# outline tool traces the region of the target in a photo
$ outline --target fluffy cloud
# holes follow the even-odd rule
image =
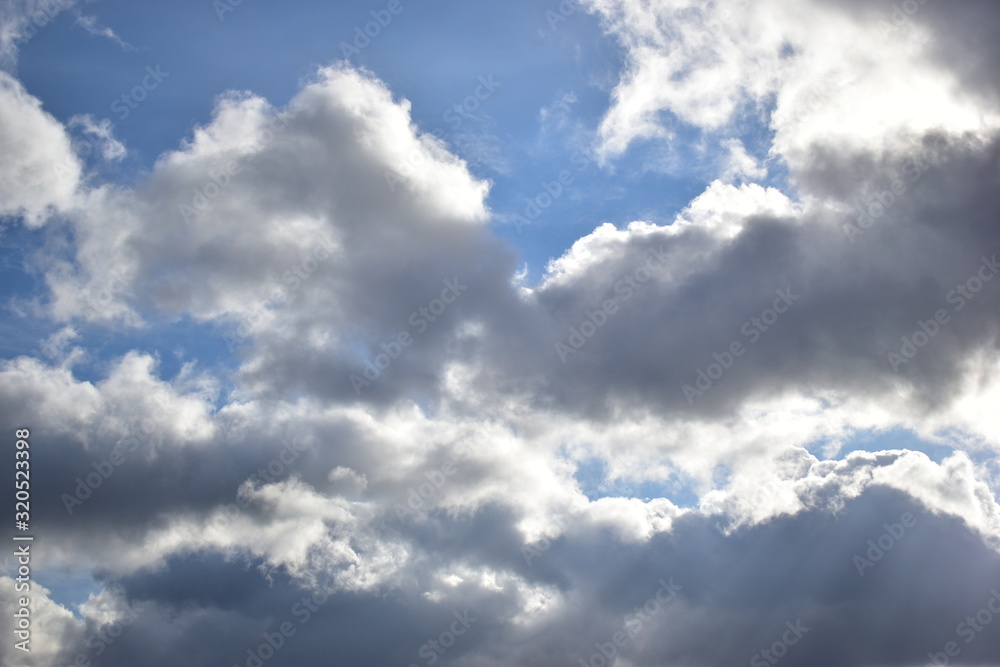
[[[0,594],[0,610],[3,614],[2,629],[8,639],[0,648],[0,658],[11,664],[22,664],[28,667],[44,667],[58,663],[67,647],[75,644],[83,633],[83,623],[68,610],[51,599],[51,591],[34,581],[30,591],[30,638],[27,645],[31,647],[30,653],[14,647],[22,638],[14,639],[17,626],[15,613],[22,609],[19,599],[23,597],[24,591],[19,594],[18,583],[14,576],[0,576],[2,587]],[[8,557],[8,563],[17,561]]]
[[[588,0],[584,5],[600,15],[627,50],[627,66],[600,131],[602,155],[619,156],[634,140],[666,136],[662,118],[665,113],[706,131],[726,132],[742,113],[768,112],[775,135],[773,149],[794,167],[802,166],[811,147],[818,143],[866,149],[910,135],[939,130],[953,133],[993,131],[998,123],[995,92],[986,93],[970,73],[984,71],[993,53],[965,51],[952,61],[942,57],[942,51],[955,55],[957,27],[979,22],[978,32],[997,20],[985,3],[971,3],[956,13],[935,2],[908,2],[905,10],[819,0],[798,4],[794,9],[779,1],[696,3],[685,0]]]
[[[47,470],[34,490],[36,497],[55,498],[102,471],[116,449],[125,456],[79,505],[44,502],[34,518],[48,533],[32,567],[92,572],[108,589],[77,609],[78,618],[49,603],[62,629],[42,632],[64,663],[81,653],[110,665],[150,660],[150,644],[197,664],[238,663],[288,621],[297,633],[288,636],[277,664],[317,664],[319,643],[333,640],[339,654],[406,662],[450,627],[456,613],[476,619],[446,658],[485,664],[550,664],[555,655],[586,659],[620,630],[631,638],[620,652],[634,662],[697,656],[700,661],[746,659],[780,639],[786,621],[802,621],[809,635],[788,659],[794,663],[854,664],[893,648],[897,664],[916,664],[925,644],[892,641],[900,597],[919,580],[934,582],[938,603],[932,616],[908,614],[907,623],[932,651],[951,639],[945,630],[989,601],[988,582],[1000,580],[1000,557],[987,545],[1000,539],[1000,509],[968,458],[960,453],[938,464],[915,452],[855,453],[841,461],[819,459],[794,446],[741,465],[727,485],[705,495],[701,508],[681,510],[666,500],[585,499],[557,439],[586,437],[552,424],[549,435],[528,424],[519,434],[474,420],[430,418],[415,407],[371,415],[365,410],[282,403],[235,404],[210,415],[211,392],[194,375],[170,384],[155,379],[150,358],[130,357],[95,386],[27,360],[5,366],[0,377],[2,410],[39,426],[32,434],[35,467]],[[670,605],[645,604],[655,598],[663,580],[682,587]],[[985,634],[966,654],[984,660],[997,646]],[[376,618],[392,619],[392,636],[373,632]],[[347,469],[366,484],[339,485]],[[857,639],[828,653],[845,632]],[[721,646],[709,639],[721,632],[735,639]],[[760,620],[760,596],[768,598],[766,622]]]
[[[284,110],[275,109],[258,96],[232,94],[219,99],[214,118],[178,150],[162,156],[149,178],[132,191],[105,187],[90,191],[84,212],[70,223],[77,242],[75,256],[53,255],[47,259],[53,317],[142,327],[151,311],[215,324],[231,349],[255,342],[244,369],[247,385],[286,389],[298,387],[342,397],[358,395],[349,379],[404,331],[417,338],[422,352],[396,360],[391,377],[371,388],[370,395],[399,394],[392,382],[433,377],[457,328],[457,313],[481,311],[489,301],[512,301],[507,285],[513,258],[486,229],[488,184],[472,178],[462,162],[445,151],[439,140],[412,127],[407,102],[395,102],[385,86],[362,72],[332,66],[321,71]],[[443,315],[433,303],[444,292],[455,304]],[[423,306],[434,313],[411,318]]]
[[[0,72],[0,147],[5,157],[0,169],[0,216],[18,216],[30,227],[40,227],[53,214],[66,212],[72,209],[81,178],[81,166],[72,148],[66,128],[43,109],[40,101],[25,90],[24,85],[7,71]],[[0,67],[8,71],[15,66],[18,45],[33,35],[59,13],[73,4],[73,0],[13,0],[0,7]]]
[[[0,414],[5,423],[31,424],[36,520],[46,539],[33,564],[42,577],[65,571],[101,589],[69,611],[35,588],[47,660],[68,664],[80,654],[108,665],[229,664],[321,664],[340,662],[488,665],[617,664],[730,664],[785,650],[787,665],[918,665],[957,637],[956,624],[985,607],[1000,579],[1000,513],[995,492],[1000,429],[995,413],[999,299],[996,107],[982,62],[995,54],[956,47],[956,29],[995,20],[976,3],[943,14],[929,1],[907,20],[905,34],[881,34],[879,13],[860,3],[720,3],[698,11],[687,2],[590,1],[627,51],[627,67],[599,131],[599,154],[611,161],[636,141],[670,135],[671,113],[726,148],[719,175],[668,224],[614,219],[575,242],[534,285],[518,284],[514,253],[490,231],[489,185],[410,119],[410,106],[370,73],[343,64],[320,69],[282,109],[245,91],[220,96],[211,119],[132,187],[66,185],[5,206],[37,227],[55,210],[47,244],[32,260],[50,288],[43,313],[61,326],[43,342],[51,363],[23,355],[0,365]],[[138,332],[184,321],[232,346],[236,367],[231,378],[192,362],[167,379],[153,356],[132,350],[84,378],[74,372],[94,331]],[[766,109],[772,158],[789,165],[789,182],[773,181],[732,129],[734,116]],[[54,139],[37,164],[71,150],[64,131],[10,78],[10,94]],[[912,433],[928,450],[863,451],[870,434]],[[959,663],[988,664],[1000,646],[988,630],[963,647]],[[93,639],[125,617],[130,626],[97,654]],[[111,129],[88,122],[84,129],[114,143]],[[901,91],[934,101],[916,106]]]
[[[40,227],[51,214],[71,210],[81,175],[81,168],[64,127],[41,107],[40,101],[28,93],[20,82],[5,72],[0,71],[0,148],[6,157],[0,169],[0,216],[21,216],[29,227]]]

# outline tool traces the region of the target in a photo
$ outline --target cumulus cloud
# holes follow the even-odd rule
[[[764,178],[767,174],[767,170],[756,161],[752,156],[747,153],[746,148],[739,139],[730,139],[723,143],[728,152],[728,161],[722,179],[726,181],[732,181],[737,179],[754,180]]]
[[[82,603],[61,605],[47,589],[35,588],[45,659],[68,663],[80,654],[108,665],[370,663],[491,665],[768,663],[764,651],[790,665],[918,665],[953,641],[963,641],[959,664],[992,664],[1000,644],[988,627],[966,643],[956,624],[986,608],[1000,581],[1000,513],[996,493],[1000,424],[996,417],[999,319],[996,101],[984,66],[996,53],[957,46],[960,28],[996,21],[981,3],[943,11],[928,1],[887,34],[878,10],[853,2],[692,4],[682,1],[587,0],[626,51],[626,68],[595,138],[607,164],[639,141],[675,137],[675,118],[724,148],[718,174],[667,224],[627,219],[606,221],[549,262],[535,285],[518,276],[517,254],[491,232],[490,185],[412,120],[410,104],[371,73],[342,63],[321,69],[281,108],[248,91],[219,96],[211,119],[162,156],[134,186],[79,187],[79,165],[64,182],[31,189],[30,168],[12,166],[4,210],[51,234],[31,261],[49,289],[39,309],[56,326],[41,345],[45,359],[23,356],[0,363],[0,413],[4,422],[32,424],[35,518],[46,537],[33,565],[41,575],[68,571],[101,589]],[[232,376],[192,361],[168,375],[155,356],[135,349],[81,374],[93,331],[136,335],[183,321],[223,343],[235,359]],[[66,133],[11,76],[6,78],[9,142],[20,141],[22,125],[49,140],[14,146],[28,167],[73,154]],[[769,129],[767,169],[733,119],[755,113]],[[860,441],[869,434],[911,434],[925,445],[866,451]],[[112,129],[85,117],[76,123],[118,156]],[[96,654],[93,637],[126,618],[129,626]],[[776,162],[788,166],[788,180],[773,178]]]
[[[958,61],[941,59],[941,50],[954,48],[955,26],[980,19],[989,25],[997,19],[982,3],[973,3],[957,14],[945,11],[935,3],[909,3],[906,12],[823,0],[798,4],[791,10],[784,2],[722,2],[705,5],[688,1],[590,0],[584,4],[600,16],[627,49],[627,66],[600,129],[601,151],[606,156],[620,155],[633,141],[664,136],[663,114],[671,114],[702,130],[724,132],[740,113],[768,112],[775,133],[774,150],[798,167],[811,146],[821,141],[843,147],[872,147],[896,139],[896,135],[921,134],[936,130],[958,133],[997,129],[995,95],[983,95],[981,87],[968,86],[967,70],[983,68],[992,54],[965,52]]]
[[[780,638],[785,622],[801,620],[811,633],[790,662],[852,665],[895,647],[897,664],[914,664],[922,645],[894,642],[899,600],[918,578],[939,591],[933,616],[909,614],[906,626],[927,638],[928,651],[945,642],[952,619],[977,611],[990,597],[980,584],[1000,578],[1000,559],[989,545],[1000,539],[1000,509],[964,454],[936,463],[916,452],[856,453],[841,461],[819,459],[796,447],[741,467],[728,485],[706,495],[700,509],[679,509],[666,500],[585,499],[573,477],[573,467],[559,462],[556,432],[539,438],[473,420],[431,419],[414,406],[373,417],[360,409],[320,409],[312,404],[237,404],[210,415],[207,390],[195,376],[169,384],[154,379],[151,359],[126,359],[98,385],[75,381],[63,370],[24,361],[3,368],[3,410],[42,425],[32,437],[49,443],[34,462],[48,471],[35,492],[39,496],[87,495],[81,504],[45,503],[35,520],[53,527],[34,567],[89,569],[114,592],[80,606],[78,622],[64,611],[65,637],[45,637],[65,655],[92,654],[100,628],[136,615],[102,658],[108,664],[128,664],[148,655],[148,642],[176,649],[194,664],[239,661],[286,621],[300,634],[279,654],[284,664],[314,664],[318,646],[333,637],[342,654],[411,661],[428,640],[448,631],[455,612],[477,620],[449,658],[488,664],[546,664],[555,655],[587,658],[624,626],[631,637],[621,654],[639,662],[697,655],[701,661],[747,659]],[[635,616],[655,596],[663,580],[682,587],[671,606],[654,604]],[[367,483],[346,493],[330,481],[363,475]],[[967,654],[982,659],[997,647],[986,635]],[[395,618],[392,636],[373,632],[376,618]],[[116,447],[125,458],[99,480]],[[844,632],[857,639],[829,654]],[[761,621],[759,596],[768,595],[766,622]],[[722,633],[734,639],[721,647],[709,639]],[[89,496],[73,487],[91,484]]]
[[[0,648],[0,656],[5,663],[25,665],[29,667],[41,667],[56,664],[64,657],[66,647],[73,645],[82,634],[83,624],[68,610],[51,599],[51,591],[37,583],[33,584],[30,592],[31,606],[30,630],[28,643],[19,648],[15,645],[24,640],[14,633],[18,629],[16,613],[24,607],[19,603],[20,593],[16,576],[1,576],[0,608],[3,614],[2,628],[7,639]],[[31,647],[30,653],[25,647]]]
[[[0,168],[0,216],[21,216],[29,227],[39,227],[54,213],[67,211],[73,207],[81,174],[81,169],[64,126],[42,109],[40,101],[28,93],[20,82],[6,72],[0,72],[0,145],[6,158]]]

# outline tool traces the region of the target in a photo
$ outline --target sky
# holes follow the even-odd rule
[[[1000,665],[1000,263],[1000,82],[1000,8],[988,0],[797,0],[576,0],[494,3],[411,0],[277,3],[264,0],[0,0],[0,410],[3,486],[12,511],[0,573],[0,664],[30,667],[400,665],[623,667]]]

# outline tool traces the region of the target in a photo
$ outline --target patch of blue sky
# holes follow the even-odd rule
[[[43,570],[31,573],[35,581],[51,591],[51,599],[73,613],[78,619],[83,617],[79,611],[79,606],[86,602],[93,595],[98,595],[103,587],[87,573],[71,572],[63,572],[52,570]]]
[[[78,380],[95,382],[107,377],[108,361],[117,359],[130,352],[134,352],[151,356],[159,361],[154,372],[160,380],[169,381],[176,379],[185,364],[193,362],[195,372],[210,371],[217,379],[230,378],[239,366],[239,348],[232,350],[223,335],[236,329],[236,325],[217,325],[200,323],[185,318],[175,321],[147,321],[149,326],[139,329],[110,329],[96,325],[80,327],[82,345],[90,354],[90,358],[82,361],[73,368],[74,375]],[[222,394],[228,387],[222,386]]]
[[[654,481],[650,480],[636,481],[624,479],[608,479],[606,462],[597,458],[590,458],[578,463],[574,478],[585,496],[592,501],[602,498],[635,498],[645,501],[657,498],[665,498],[681,508],[693,508],[698,506],[699,500],[694,481],[680,474],[667,481]]]
[[[26,229],[12,219],[0,220],[0,301],[3,305],[3,315],[0,319],[0,358],[9,359],[24,354],[25,350],[31,349],[39,339],[48,335],[51,324],[30,316],[30,302],[47,298],[47,290],[37,276],[24,270],[29,265],[31,256],[40,247],[43,231]]]
[[[60,365],[62,354],[46,348],[45,341],[69,324],[75,329],[77,337],[66,342],[62,353],[79,346],[88,353],[72,365],[72,373],[78,381],[97,382],[106,378],[110,363],[131,351],[153,356],[159,360],[157,375],[164,380],[175,379],[184,364],[193,361],[199,370],[210,370],[227,378],[239,367],[238,347],[232,350],[224,335],[235,336],[239,325],[233,321],[216,324],[198,323],[186,318],[172,321],[157,313],[141,312],[148,325],[142,328],[130,328],[120,325],[105,326],[81,321],[57,322],[39,314],[51,296],[37,272],[25,271],[31,256],[39,249],[48,230],[29,230],[8,220],[0,237],[0,301],[5,307],[0,322],[0,359],[10,360],[28,353],[51,365]]]
[[[954,452],[954,448],[924,440],[908,429],[895,428],[883,431],[871,429],[860,430],[847,437],[838,439],[840,446],[837,452],[831,455],[835,459],[843,459],[853,451],[877,452],[896,449],[922,452],[938,464]],[[833,440],[828,437],[809,444],[805,447],[809,452],[820,458],[828,458],[828,448]]]

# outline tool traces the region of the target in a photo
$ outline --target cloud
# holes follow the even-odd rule
[[[0,67],[9,70],[15,66],[17,58],[17,50],[20,44],[32,37],[60,13],[76,4],[76,0],[9,0],[0,7]]]
[[[736,179],[743,179],[752,180],[765,178],[768,170],[757,163],[755,159],[747,153],[746,148],[739,139],[730,139],[723,143],[729,152],[726,170],[722,177],[722,181],[732,181]]]
[[[636,222],[619,232],[608,224],[576,242],[566,255],[554,262],[533,297],[558,323],[534,391],[558,398],[566,406],[609,407],[613,404],[652,406],[675,413],[729,410],[753,396],[769,395],[777,390],[810,392],[812,388],[889,400],[903,390],[920,410],[946,407],[965,374],[979,371],[958,361],[982,352],[991,360],[996,350],[993,251],[1000,243],[993,231],[995,174],[982,166],[997,154],[993,142],[984,146],[957,144],[941,156],[940,166],[914,170],[914,158],[901,155],[888,164],[868,165],[831,155],[827,163],[844,181],[842,198],[793,204],[779,193],[754,186],[713,185],[668,227]],[[711,391],[692,405],[681,390],[719,354],[726,353],[733,341],[752,347]],[[949,319],[917,361],[891,364],[889,352],[900,353],[901,341],[942,308]],[[758,326],[752,319],[772,307],[780,290],[790,290],[792,306],[778,305],[788,313]],[[606,300],[613,300],[614,314],[588,316]],[[907,190],[897,197],[886,190],[896,181]],[[598,320],[582,337],[576,333],[587,319]],[[970,280],[979,291],[973,296],[964,287]],[[853,184],[858,209],[848,197]],[[573,349],[561,355],[557,343]],[[823,188],[842,187],[830,179]]]
[[[978,3],[953,14],[920,2],[917,12],[894,17],[891,7],[883,12],[853,3],[807,2],[790,11],[782,2],[720,2],[705,6],[685,0],[650,3],[630,0],[590,0],[584,5],[599,16],[627,50],[627,66],[600,127],[601,153],[608,158],[622,154],[635,140],[664,137],[663,115],[670,114],[703,131],[725,133],[741,114],[767,113],[775,133],[774,150],[795,167],[805,161],[809,148],[818,142],[858,147],[893,141],[897,133],[923,134],[936,129],[952,133],[991,131],[997,128],[995,97],[983,96],[980,87],[963,86],[972,70],[982,71],[992,54],[968,51],[955,54],[954,29],[982,17],[987,24],[996,18]],[[823,90],[822,103],[817,110],[808,107],[816,88]],[[941,58],[942,49],[948,49],[953,59]]]
[[[512,300],[505,286],[513,259],[485,227],[488,184],[471,178],[464,165],[431,136],[419,133],[409,120],[408,103],[394,101],[385,86],[361,72],[335,66],[323,69],[283,111],[252,95],[233,94],[220,99],[213,120],[180,149],[163,155],[147,180],[130,192],[103,186],[90,192],[84,213],[71,222],[77,239],[76,257],[52,256],[46,261],[53,316],[141,326],[149,313],[139,313],[139,303],[175,317],[185,312],[198,321],[214,323],[229,344],[255,343],[245,368],[248,384],[265,377],[274,389],[296,385],[343,397],[355,395],[349,376],[363,373],[366,363],[403,330],[420,336],[421,353],[406,356],[394,365],[393,377],[437,374],[443,347],[456,330],[456,315],[423,318],[412,326],[410,316],[439,296],[449,280],[479,295],[461,298],[452,311],[479,309],[490,299]],[[373,395],[397,393],[390,378],[371,390]],[[421,166],[406,170],[412,160]]]
[[[545,664],[555,655],[587,657],[624,626],[636,632],[620,651],[632,661],[689,659],[703,664],[747,658],[781,638],[787,621],[809,628],[788,662],[844,665],[881,659],[892,664],[916,664],[920,656],[943,646],[956,622],[988,603],[990,582],[1000,579],[1000,559],[992,546],[1000,539],[1000,508],[963,453],[937,463],[915,452],[855,453],[841,461],[819,459],[795,447],[739,467],[728,486],[706,495],[700,509],[679,510],[666,500],[584,499],[553,441],[472,420],[430,418],[414,408],[386,413],[377,420],[363,410],[321,407],[310,402],[234,404],[210,415],[206,389],[191,372],[169,384],[152,377],[152,360],[132,356],[96,385],[71,379],[66,371],[23,359],[2,369],[0,412],[34,424],[35,466],[47,470],[32,493],[53,498],[99,470],[116,447],[127,456],[70,515],[58,504],[41,504],[34,520],[50,528],[33,568],[91,571],[109,590],[78,608],[82,622],[63,614],[61,636],[44,630],[48,649],[65,661],[82,652],[92,656],[101,630],[124,618],[101,660],[110,665],[133,663],[158,645],[157,655],[184,655],[193,665],[241,660],[287,620],[295,629],[276,664],[313,664],[331,643],[345,654],[408,661],[466,610],[477,620],[447,659],[475,660],[482,664]],[[682,586],[676,602],[637,617],[635,609],[654,597],[662,579]],[[901,626],[899,606],[917,587],[936,600],[933,613],[909,613]],[[349,468],[369,481],[349,498],[330,485],[330,473]],[[970,661],[987,660],[996,644],[985,633],[964,651]],[[397,506],[425,482],[420,512],[399,514]],[[300,600],[319,591],[326,599],[306,616]],[[392,637],[372,632],[376,618],[393,619]],[[458,470],[434,479],[450,457]]]
[[[877,42],[879,14],[861,3],[812,2],[792,10],[772,2],[710,5],[590,0],[629,58],[597,137],[605,160],[619,158],[636,142],[674,135],[673,116],[723,147],[718,174],[670,223],[610,219],[550,261],[537,285],[518,278],[518,258],[490,229],[489,184],[412,121],[409,104],[371,73],[342,64],[320,68],[282,108],[245,90],[219,96],[211,120],[159,159],[135,185],[81,184],[66,130],[7,74],[0,121],[16,156],[2,206],[49,234],[29,262],[49,291],[37,310],[58,326],[43,341],[44,360],[23,356],[0,363],[0,421],[30,425],[40,548],[33,563],[43,659],[68,664],[81,654],[109,665],[325,664],[329,663],[511,665],[596,664],[730,664],[779,654],[787,665],[915,665],[961,640],[961,664],[989,664],[1000,646],[988,630],[966,643],[955,626],[987,605],[1000,579],[1000,507],[997,502],[998,396],[997,138],[992,97],[965,90],[985,76],[981,53],[939,46],[983,8],[915,13],[904,42]],[[183,321],[231,347],[233,375],[190,361],[168,375],[154,355],[132,349],[79,372],[96,331],[137,336]],[[769,180],[733,120],[761,110],[772,133],[768,165],[784,161],[789,178]],[[61,606],[44,583],[63,571],[101,589]],[[864,452],[865,435],[911,434],[929,453],[896,447]],[[75,122],[114,160],[121,153],[110,129],[85,116]],[[76,168],[63,182],[31,178],[33,170],[67,156]],[[932,96],[933,103],[914,109],[899,90]],[[560,129],[558,104],[545,114]]]
[[[56,664],[63,654],[64,647],[72,645],[81,634],[83,624],[68,610],[51,599],[51,591],[34,581],[30,591],[30,623],[28,641],[20,650],[16,645],[24,640],[20,637],[6,641],[0,647],[0,658],[11,664],[22,664],[28,667],[43,667]],[[0,611],[3,615],[2,630],[8,638],[14,638],[17,627],[16,614],[22,607],[15,577],[2,576],[0,580]]]
[[[80,127],[82,134],[93,137],[93,141],[87,139],[81,146],[81,151],[88,155],[95,147],[100,150],[101,156],[105,161],[120,160],[127,154],[124,144],[114,138],[112,125],[110,119],[103,119],[97,122],[91,115],[79,115],[69,118],[68,128]],[[85,146],[86,150],[82,150]]]
[[[526,438],[470,420],[458,423],[398,409],[376,420],[364,412],[305,404],[234,404],[209,417],[194,386],[168,385],[150,376],[150,359],[130,358],[96,386],[70,379],[64,371],[25,361],[3,369],[0,411],[40,425],[31,438],[48,443],[33,463],[47,471],[34,494],[47,498],[104,459],[115,440],[104,428],[126,433],[132,417],[141,443],[69,518],[61,508],[45,503],[35,520],[49,529],[34,566],[41,574],[57,567],[91,570],[107,589],[78,607],[79,621],[63,610],[61,635],[43,629],[47,650],[65,662],[82,653],[110,665],[183,658],[195,665],[244,660],[287,622],[294,630],[282,642],[273,664],[320,664],[334,645],[337,655],[420,662],[419,652],[451,627],[456,613],[476,620],[440,655],[447,662],[540,665],[588,658],[619,631],[628,631],[629,642],[617,649],[632,662],[689,659],[701,664],[747,659],[781,639],[789,621],[808,630],[787,656],[788,664],[914,664],[954,639],[954,625],[989,603],[991,582],[1000,579],[1000,559],[991,544],[1000,538],[999,507],[961,453],[938,464],[915,452],[856,453],[841,461],[820,459],[792,447],[773,460],[742,468],[727,488],[708,494],[701,509],[679,510],[663,499],[585,501],[570,475],[544,476],[556,470],[544,438]],[[426,498],[423,511],[399,518],[395,508],[407,488],[432,479],[448,452],[459,468]],[[330,472],[347,468],[369,481],[351,500],[329,485]],[[284,438],[300,444],[302,453],[281,471],[240,484],[279,459]],[[987,661],[998,647],[987,632],[962,649],[969,662]],[[671,605],[650,604],[664,581],[681,587]],[[908,602],[916,587],[937,602],[930,610]],[[455,446],[460,442],[476,443],[463,455]]]
[[[131,50],[134,48],[122,40],[111,28],[101,25],[97,17],[91,15],[79,14],[76,19],[76,23],[86,31],[90,35],[102,37],[112,40],[125,50]]]
[[[0,146],[7,157],[0,169],[0,216],[21,216],[28,227],[40,227],[53,214],[70,210],[73,206],[81,174],[81,169],[64,127],[42,108],[40,101],[28,93],[20,82],[5,72],[0,72]]]

